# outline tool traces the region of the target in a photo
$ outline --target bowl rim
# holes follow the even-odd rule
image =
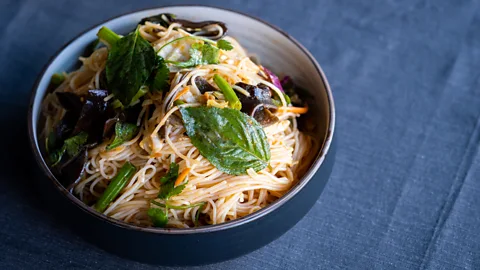
[[[331,89],[325,74],[313,55],[299,42],[294,38],[283,30],[278,27],[255,16],[242,12],[226,8],[208,5],[188,4],[174,5],[176,4],[145,8],[127,12],[104,20],[86,29],[73,37],[56,51],[48,60],[37,77],[33,87],[29,103],[28,116],[28,133],[31,146],[36,160],[43,172],[53,183],[57,189],[64,196],[73,204],[91,216],[115,226],[125,229],[158,234],[181,235],[216,232],[231,229],[254,221],[260,219],[273,212],[291,199],[302,189],[306,186],[323,163],[332,143],[335,126],[335,106]],[[202,226],[195,228],[168,228],[142,227],[115,219],[93,210],[92,208],[85,204],[63,187],[51,172],[37,146],[34,138],[33,119],[33,107],[39,84],[48,68],[61,52],[86,33],[95,28],[112,20],[135,13],[164,8],[175,8],[173,7],[186,8],[207,8],[230,12],[252,19],[259,23],[263,24],[282,35],[298,47],[309,59],[322,79],[328,102],[328,127],[324,143],[311,165],[303,177],[286,194],[267,206],[253,213],[237,219],[218,224]]]

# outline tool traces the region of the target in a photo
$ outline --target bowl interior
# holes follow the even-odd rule
[[[328,84],[315,60],[300,44],[283,32],[269,25],[254,18],[235,12],[211,7],[197,6],[174,6],[141,11],[121,16],[103,23],[85,32],[66,46],[53,59],[39,79],[32,100],[30,128],[34,150],[42,167],[46,170],[50,177],[54,178],[40,152],[39,137],[42,128],[41,123],[41,104],[46,92],[52,73],[74,70],[79,64],[78,58],[92,41],[96,39],[96,34],[101,26],[106,26],[118,33],[128,33],[135,27],[142,18],[162,13],[172,13],[182,18],[194,21],[213,20],[222,21],[226,23],[229,30],[228,34],[238,40],[243,47],[260,59],[261,64],[277,73],[291,76],[295,82],[307,90],[314,100],[310,102],[315,105],[309,109],[309,116],[315,119],[316,126],[314,132],[315,136],[320,142],[315,150],[316,156],[312,165],[303,178],[289,193],[271,205],[253,214],[243,218],[252,218],[269,212],[273,210],[272,206],[286,201],[289,196],[293,196],[312,176],[321,164],[323,155],[327,152],[333,129],[333,103]],[[79,200],[75,201],[85,210],[89,211]],[[68,196],[74,200],[73,196]]]

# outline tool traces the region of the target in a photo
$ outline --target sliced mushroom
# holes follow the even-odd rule
[[[222,38],[226,34],[228,30],[226,26],[223,22],[215,21],[210,21],[194,22],[182,19],[176,19],[176,15],[167,13],[163,13],[151,17],[143,18],[140,22],[140,24],[145,24],[145,22],[157,23],[167,28],[173,23],[177,23],[182,24],[180,28],[186,31],[191,34],[198,36],[209,38],[215,40]]]
[[[60,104],[65,110],[70,111],[80,111],[83,105],[82,100],[81,102],[81,97],[73,93],[69,92],[56,92],[56,95],[58,100]]]
[[[103,129],[107,117],[106,113],[107,107],[107,102],[103,100],[107,97],[108,93],[106,90],[89,90],[87,95],[79,117],[74,130],[73,135],[83,131],[88,133],[88,140],[87,144],[91,147],[97,143],[102,141]]]
[[[146,23],[148,20],[148,22],[160,24],[162,26],[168,28],[171,23],[175,22],[175,17],[177,17],[173,14],[167,13],[162,13],[157,15],[144,18],[138,23],[142,25]]]
[[[200,92],[203,94],[206,92],[211,92],[218,91],[218,89],[217,89],[208,82],[205,78],[201,77],[196,77],[195,79],[195,83]]]
[[[274,104],[272,99],[272,95],[271,91],[269,87],[263,84],[259,84],[256,86],[243,83],[236,83],[236,85],[244,89],[249,92],[250,96],[240,95],[239,94],[239,98],[242,104],[242,108],[241,111],[251,116],[256,120],[263,126],[268,126],[275,123],[279,120],[274,114],[278,108]]]

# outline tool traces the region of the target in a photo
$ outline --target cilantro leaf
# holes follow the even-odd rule
[[[208,43],[200,44],[202,43],[194,43],[189,50],[190,56],[189,60],[184,62],[168,61],[168,63],[171,63],[181,68],[186,68],[193,67],[198,65],[217,64],[219,61],[219,49],[213,46]]]
[[[163,227],[167,224],[168,220],[168,216],[162,209],[158,208],[150,208],[147,213],[150,218],[151,219],[154,226],[157,227]]]
[[[115,137],[112,143],[106,147],[107,151],[115,148],[119,146],[125,142],[130,140],[135,137],[135,136],[138,132],[138,127],[134,124],[121,122],[117,122],[115,125]]]
[[[205,43],[202,48],[202,62],[205,64],[217,64],[219,61],[219,49],[207,43]]]
[[[175,187],[174,185],[174,181],[170,182],[168,182],[168,183],[161,186],[158,198],[168,200],[169,198],[179,194],[182,192],[186,185],[186,183]]]
[[[67,154],[72,157],[78,154],[83,146],[87,141],[88,135],[89,134],[85,132],[81,132],[75,136],[65,140],[64,145],[66,149]]]
[[[220,49],[228,51],[233,49],[233,47],[230,42],[229,42],[226,40],[222,39],[222,40],[217,41],[217,47]]]
[[[61,160],[65,153],[70,157],[75,157],[82,150],[84,145],[87,141],[88,137],[88,133],[84,132],[80,132],[80,133],[76,135],[65,140],[63,146],[59,149],[56,150],[51,153],[49,157],[51,162],[52,162],[52,167],[58,164]]]
[[[202,54],[200,50],[196,49],[192,46],[189,51],[190,55],[190,59],[188,61],[182,62],[174,62],[176,61],[170,62],[171,63],[177,66],[177,67],[184,68],[193,67],[202,64]]]
[[[173,162],[170,164],[170,168],[166,175],[165,175],[160,179],[160,183],[163,184],[167,183],[167,182],[176,180],[176,179],[178,176],[179,169],[179,165],[177,163]]]
[[[186,183],[175,187],[174,185],[177,178],[179,174],[179,165],[174,162],[173,161],[170,165],[170,169],[167,174],[160,179],[160,185],[161,183],[160,191],[157,197],[161,199],[163,199],[167,200],[171,197],[179,194],[182,192],[186,185]]]

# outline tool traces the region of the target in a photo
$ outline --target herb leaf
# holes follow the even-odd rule
[[[119,146],[125,142],[130,140],[136,136],[138,132],[138,127],[134,124],[130,123],[118,122],[115,125],[115,137],[112,143],[106,147],[107,151],[115,148]]]
[[[142,85],[148,80],[155,66],[156,60],[156,55],[152,46],[139,33],[138,28],[137,30],[120,39],[111,46],[106,65],[106,74],[108,86],[118,100],[126,107],[130,104]]]
[[[202,48],[202,62],[208,64],[217,64],[219,61],[219,49],[207,43],[205,43]]]
[[[66,147],[62,147],[60,148],[50,152],[49,155],[49,159],[51,163],[51,167],[53,167],[59,164],[62,159],[66,149],[64,148]]]
[[[88,133],[84,132],[80,132],[80,133],[76,135],[65,140],[62,147],[50,153],[50,160],[52,163],[52,167],[57,165],[62,159],[65,153],[71,158],[75,157],[78,153],[80,153],[88,139]]]
[[[169,69],[166,64],[164,59],[162,57],[158,56],[157,61],[157,68],[154,77],[153,85],[153,89],[157,91],[164,91],[168,90],[169,80],[169,73],[170,73]]]
[[[217,47],[220,49],[228,51],[233,49],[233,47],[230,42],[229,42],[226,40],[222,39],[222,40],[217,41]]]
[[[265,132],[257,121],[251,117],[237,110],[227,108],[221,109],[214,107],[188,107],[180,109],[187,134],[191,140],[193,145],[199,150],[201,154],[213,164],[219,170],[229,174],[240,175],[246,174],[247,168],[253,168],[256,172],[266,167],[270,158],[270,149]]]
[[[162,209],[158,208],[150,208],[147,213],[150,218],[151,219],[154,226],[157,227],[164,227],[168,222],[168,216]]]
[[[166,175],[162,176],[159,183],[164,184],[170,181],[174,181],[178,176],[179,169],[179,165],[177,163],[173,162],[170,164],[170,168]]]
[[[81,132],[75,136],[72,137],[65,140],[64,145],[66,149],[67,154],[71,157],[73,157],[77,155],[82,149],[83,145],[87,142],[88,134],[85,132]]]
[[[160,191],[158,195],[158,198],[167,200],[171,197],[180,194],[183,190],[185,188],[186,184],[179,185],[176,187],[174,186],[175,182],[175,181],[178,177],[179,173],[179,166],[177,163],[173,162],[170,165],[170,169],[167,174],[160,179],[160,185],[161,183]]]
[[[192,45],[192,46],[189,51],[190,55],[190,56],[189,60],[184,62],[168,61],[168,62],[173,64],[180,68],[184,68],[193,67],[202,64],[202,55],[201,51],[197,49]]]
[[[171,63],[181,68],[186,68],[193,67],[198,65],[217,64],[219,61],[219,49],[213,46],[208,43],[200,44],[202,43],[196,43],[191,46],[189,51],[190,55],[190,59],[184,62],[168,61],[168,63]]]

